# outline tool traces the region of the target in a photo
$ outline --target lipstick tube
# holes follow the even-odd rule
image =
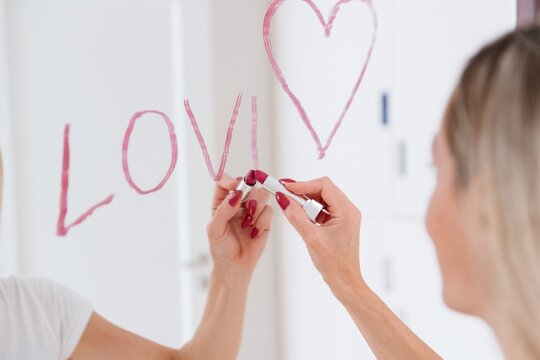
[[[246,201],[247,201],[249,194],[254,186],[256,185],[256,179],[255,172],[254,170],[250,170],[245,177],[242,178],[239,183],[235,190],[240,191],[242,191],[242,195],[241,200],[242,203]]]
[[[261,183],[263,188],[268,191],[274,195],[278,192],[283,193],[299,203],[302,207],[307,216],[313,223],[317,223],[317,218],[321,212],[327,212],[324,208],[324,206],[318,202],[305,196],[306,195],[300,196],[295,194],[286,189],[284,185],[278,180],[268,175],[261,171],[256,172],[257,177],[257,181]]]

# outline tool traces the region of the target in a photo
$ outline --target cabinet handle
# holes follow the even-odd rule
[[[383,127],[388,126],[390,122],[389,115],[389,97],[388,93],[384,92],[381,97],[381,122]]]

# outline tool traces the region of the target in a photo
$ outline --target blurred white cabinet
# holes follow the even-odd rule
[[[274,171],[277,176],[300,180],[329,175],[365,213],[363,241],[366,249],[362,259],[368,280],[375,289],[383,289],[383,280],[380,276],[380,264],[384,254],[380,234],[385,231],[385,223],[377,220],[390,217],[395,195],[394,186],[392,123],[383,124],[382,96],[388,92],[391,100],[394,81],[395,33],[395,1],[375,1],[378,17],[379,31],[372,59],[363,82],[347,115],[324,159],[318,160],[315,145],[291,101],[275,81],[275,117],[277,157]],[[372,22],[365,4],[353,1],[342,5],[334,24],[332,35],[327,40],[314,12],[303,1],[285,1],[275,16],[272,32],[276,57],[291,88],[300,99],[321,139],[324,143],[344,104],[360,71],[371,35]],[[281,271],[279,279],[281,318],[280,337],[283,360],[302,359],[367,359],[374,357],[343,307],[335,299],[313,266],[303,243],[294,230],[278,215],[277,220],[279,227],[276,234],[278,267]],[[328,14],[335,1],[315,1],[322,14]]]
[[[398,174],[395,179],[397,197],[394,209],[399,216],[421,218],[425,212],[427,202],[433,183],[431,166],[431,148],[433,137],[437,131],[444,115],[446,103],[468,59],[483,46],[514,27],[516,16],[516,0],[442,1],[417,0],[409,2],[397,2],[395,64],[395,86],[393,90],[392,106],[396,170]]]
[[[276,84],[276,122],[278,145],[277,173],[281,176],[306,178],[329,175],[363,211],[362,250],[362,267],[368,282],[399,316],[447,358],[498,358],[500,354],[491,334],[482,323],[448,311],[440,300],[441,286],[435,254],[422,222],[434,183],[434,175],[431,165],[431,143],[441,121],[447,99],[467,59],[485,43],[513,28],[515,21],[515,1],[429,1],[417,0],[410,2],[381,0],[373,2],[379,13],[380,29],[372,64],[352,106],[325,159],[317,161],[314,145],[290,100]],[[356,8],[343,6],[336,19],[331,41],[336,40],[335,48],[316,41],[321,30],[311,11],[303,3],[284,2],[279,14],[279,28],[276,32],[278,61],[283,61],[282,69],[308,110],[310,105],[313,123],[324,139],[336,116],[328,108],[340,107],[336,99],[348,92],[347,86],[325,80],[334,76],[342,79],[355,77],[350,47],[365,46],[368,17],[361,15]],[[313,267],[304,246],[287,224],[280,223],[278,260],[283,272],[280,278],[281,287],[283,359],[355,359],[373,356],[351,321],[323,283]],[[382,124],[382,93],[388,93],[387,124]],[[362,34],[354,45],[340,38],[340,29],[354,39],[360,26]],[[334,1],[315,1],[325,15]],[[315,70],[330,73],[307,77]],[[343,58],[327,60],[337,53]],[[317,51],[324,60],[314,58]],[[339,60],[343,61],[341,67],[334,64]]]

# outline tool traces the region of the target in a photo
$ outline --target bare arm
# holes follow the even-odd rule
[[[334,294],[347,310],[378,359],[441,359],[438,355],[406,326],[365,283],[361,275],[359,259],[359,238],[361,219],[361,213],[338,188],[327,177],[313,181],[285,184],[290,191],[299,194],[305,194],[326,205],[331,217],[324,219],[321,226],[314,225],[307,218],[298,204],[280,196],[278,201],[290,223],[294,226],[305,242],[313,262]]]
[[[192,340],[180,349],[167,348],[116,326],[97,314],[93,314],[71,359],[78,360],[133,360],[137,359],[160,360],[231,360],[236,359],[240,346],[248,289],[253,271],[264,248],[268,238],[272,214],[271,208],[265,205],[269,197],[264,192],[252,191],[250,207],[240,212],[240,202],[229,196],[229,191],[235,187],[238,181],[226,177],[216,187],[212,208],[213,215],[207,229],[214,266],[212,273],[205,310],[200,324]],[[244,221],[248,214],[251,217]]]
[[[208,359],[236,359],[240,346],[246,303],[249,279],[242,274],[234,274],[226,275],[225,273],[215,272],[215,276],[212,277],[208,300],[203,318],[199,327],[193,339],[189,344],[190,359],[199,359],[203,360]]]
[[[191,341],[180,349],[173,349],[165,347],[123,329],[111,323],[96,313],[93,314],[75,352],[72,356],[73,360],[86,359],[130,359],[180,360],[213,359],[234,359],[239,349],[242,330],[249,278],[243,274],[227,275],[219,271],[214,271],[211,280],[206,307],[203,318],[195,335]]]
[[[333,288],[334,293],[347,310],[378,359],[393,359],[397,358],[408,359],[442,359],[433,350],[409,329],[387,306],[367,285],[357,277],[356,281],[351,280],[346,287],[342,285]]]

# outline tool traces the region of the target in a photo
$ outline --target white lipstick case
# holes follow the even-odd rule
[[[253,188],[255,186],[251,186],[246,183],[246,181],[245,177],[243,177],[238,185],[235,190],[238,191],[238,190],[243,192],[242,193],[241,201],[243,204],[246,200],[247,201],[249,194]]]
[[[283,193],[299,203],[302,207],[307,216],[313,223],[317,223],[317,218],[322,211],[326,212],[323,205],[316,201],[307,197],[306,195],[300,196],[295,194],[286,189],[284,185],[281,182],[270,176],[269,175],[262,185],[265,189],[274,195],[278,192]]]
[[[300,196],[295,194],[286,189],[284,185],[279,181],[269,175],[262,185],[264,189],[268,191],[274,195],[278,192],[283,193],[291,198],[300,204],[310,221],[316,224],[318,216],[322,212],[328,213],[324,208],[324,206],[318,202],[305,196],[306,195]],[[235,190],[238,191],[242,191],[241,202],[244,203],[248,200],[249,194],[254,187],[247,184],[245,176],[240,181]]]

